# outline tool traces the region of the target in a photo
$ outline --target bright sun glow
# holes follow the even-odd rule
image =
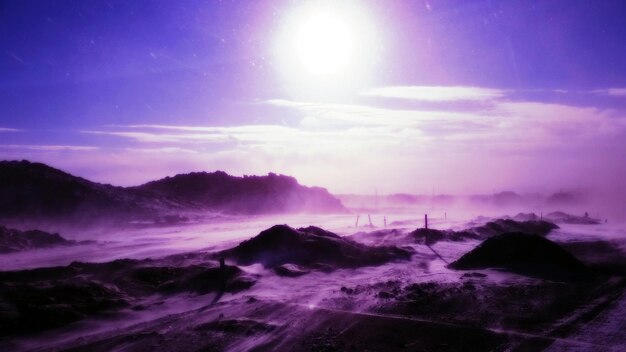
[[[348,25],[340,19],[328,14],[316,14],[305,21],[298,30],[295,37],[295,48],[299,59],[306,69],[315,74],[332,74],[338,72],[350,62],[353,43],[351,29]]]
[[[299,2],[286,12],[276,39],[274,50],[278,69],[284,79],[285,91],[293,95],[336,97],[360,90],[372,76],[375,62],[380,59],[382,46],[379,39],[380,28],[376,27],[363,2],[353,1],[321,1]]]

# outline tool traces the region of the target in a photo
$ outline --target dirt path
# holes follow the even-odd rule
[[[626,351],[626,293],[622,292],[613,300],[608,308],[583,325],[573,331],[569,338],[580,341],[584,341],[593,344],[603,345],[603,347],[598,346],[594,351]],[[557,341],[545,351],[561,351],[572,347],[560,341]],[[584,349],[569,349],[572,350],[586,350]]]
[[[433,350],[452,351],[464,350],[469,346],[477,350],[540,350],[550,345],[557,350],[561,349],[610,351],[611,346],[601,339],[589,340],[583,335],[561,338],[501,329],[470,326],[420,318],[315,307],[298,304],[287,304],[275,301],[257,301],[253,302],[234,302],[207,307],[178,314],[93,336],[86,336],[59,346],[47,346],[36,351],[77,351],[94,352],[121,349],[125,351],[178,351],[215,350],[248,351],[297,350],[308,351],[329,351],[358,350],[381,351]],[[626,317],[622,315],[616,324],[623,324]],[[626,309],[626,301],[622,301],[621,308]]]

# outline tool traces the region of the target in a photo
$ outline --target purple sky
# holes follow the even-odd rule
[[[0,158],[38,160],[97,181],[129,186],[180,172],[220,169],[235,175],[275,172],[293,175],[306,185],[319,185],[341,193],[432,192],[468,193],[510,189],[522,191],[553,191],[562,188],[623,189],[626,164],[626,1],[364,1],[360,2],[284,1],[0,1]],[[350,57],[339,70],[321,76],[302,67],[316,47],[307,39],[302,44],[301,27],[318,13],[331,15],[350,35]],[[313,43],[317,34],[336,27],[313,27]],[[333,52],[344,50],[341,41]]]

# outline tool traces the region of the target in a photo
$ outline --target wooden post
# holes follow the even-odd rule
[[[368,214],[368,218],[370,227],[373,227],[373,224],[372,223],[370,214]]]
[[[428,217],[426,213],[424,216],[425,229],[428,229]]]
[[[360,215],[357,215],[356,221],[355,224],[355,228],[358,228],[358,226]]]

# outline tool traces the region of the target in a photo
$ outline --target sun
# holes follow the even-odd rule
[[[279,19],[273,48],[274,66],[281,77],[282,90],[293,97],[329,97],[336,98],[360,90],[371,81],[377,63],[382,61],[382,52],[381,29],[371,15],[366,3],[361,1],[312,0],[298,2],[287,8]]]
[[[350,63],[353,45],[353,35],[352,30],[348,24],[340,18],[330,14],[320,13],[322,14],[314,14],[304,20],[295,33],[293,45],[300,63],[305,69],[314,74],[324,75],[336,73],[344,68]]]

